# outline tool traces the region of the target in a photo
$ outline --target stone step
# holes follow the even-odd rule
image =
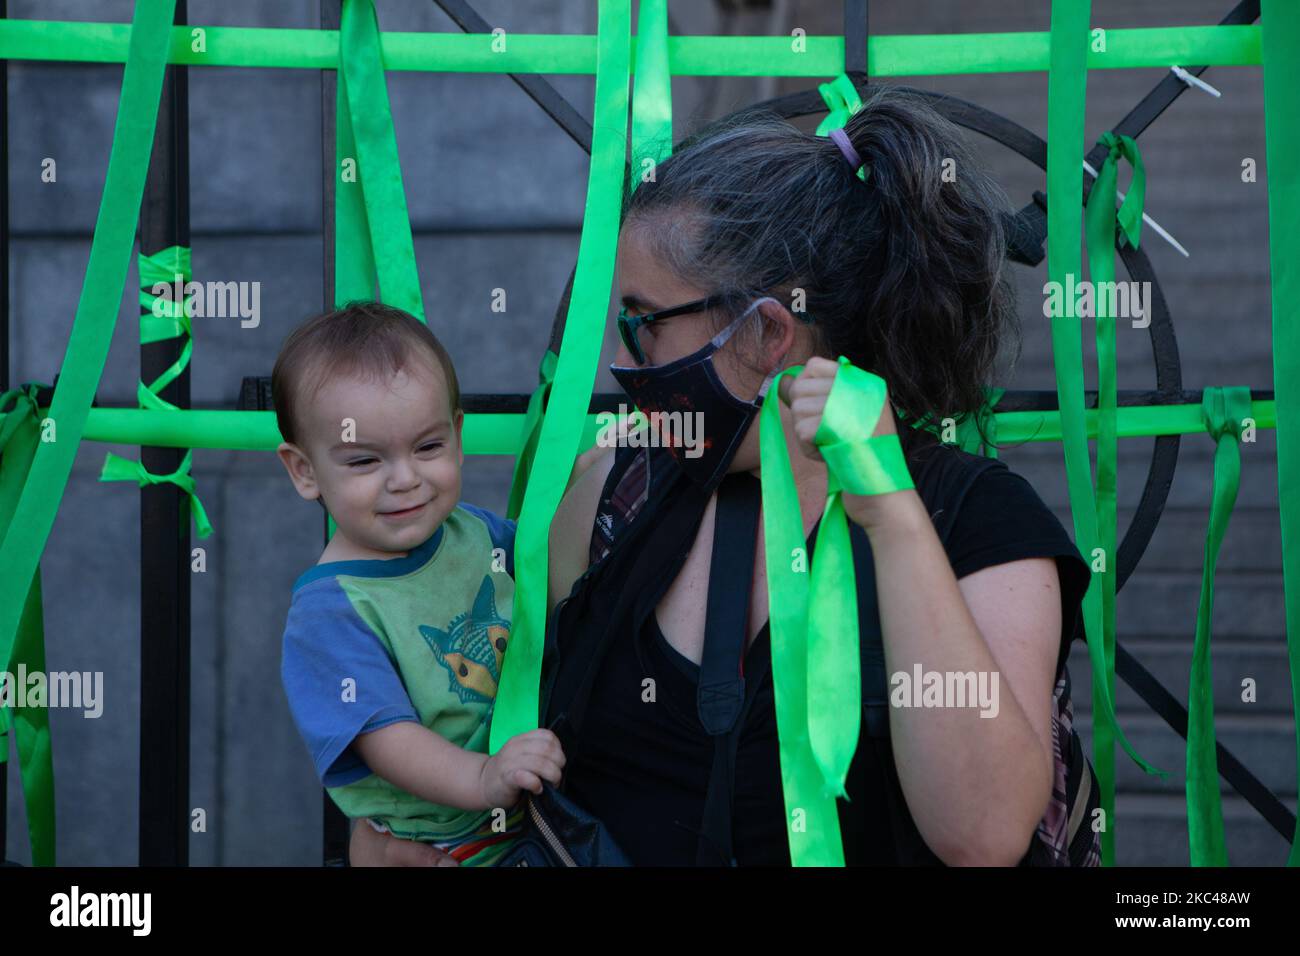
[[[1225,641],[1214,641],[1211,652],[1215,715],[1288,716],[1293,709],[1286,647],[1281,641]],[[1183,642],[1155,639],[1121,639],[1123,647],[1184,705],[1187,701],[1192,649],[1191,638]],[[1076,713],[1091,707],[1091,665],[1084,642],[1075,641],[1068,662]],[[1121,714],[1150,712],[1146,704],[1122,678],[1117,678],[1117,708]],[[1242,700],[1242,679],[1254,678],[1255,701]]]
[[[1295,735],[1290,718],[1248,717],[1237,715],[1216,715],[1216,737],[1257,779],[1289,807],[1294,805],[1297,791]],[[1127,792],[1184,795],[1186,775],[1186,743],[1155,714],[1123,713],[1119,715],[1120,726],[1129,742],[1148,763],[1170,775],[1164,779],[1145,772],[1117,744],[1116,753],[1117,787]],[[1076,727],[1090,760],[1093,752],[1090,714],[1076,714]],[[1231,786],[1221,780],[1221,792],[1235,792]]]
[[[1174,796],[1121,792],[1116,795],[1114,830],[1116,842],[1116,864],[1125,867],[1150,866],[1186,867],[1190,865],[1185,802]],[[1230,866],[1281,866],[1285,864],[1290,844],[1247,803],[1239,797],[1226,795],[1222,802],[1225,842]]]

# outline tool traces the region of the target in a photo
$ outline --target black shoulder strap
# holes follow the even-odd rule
[[[747,634],[748,615],[761,495],[758,480],[748,473],[736,473],[727,476],[718,488],[709,583],[705,633],[697,698],[699,716],[706,732],[715,737],[729,732],[736,723],[744,696],[743,655]]]
[[[714,753],[697,852],[697,865],[735,865],[732,843],[732,811],[735,759],[743,712],[747,710],[746,682],[743,670],[761,494],[759,481],[746,471],[728,475],[718,487],[704,641],[696,702],[701,723],[714,742]]]

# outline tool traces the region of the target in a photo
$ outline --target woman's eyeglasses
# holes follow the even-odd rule
[[[722,302],[724,297],[710,296],[684,305],[633,316],[628,316],[626,305],[619,311],[617,322],[621,339],[638,365],[645,364],[646,357],[639,343],[638,332],[639,328],[654,321],[675,316],[705,311]]]

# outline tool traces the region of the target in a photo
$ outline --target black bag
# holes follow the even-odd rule
[[[524,830],[507,853],[497,862],[496,866],[553,866],[557,867],[598,866],[631,866],[630,862],[613,840],[601,822],[579,807],[548,783],[544,783],[542,795],[528,794],[526,800]]]

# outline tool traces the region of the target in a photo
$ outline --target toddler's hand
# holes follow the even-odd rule
[[[541,794],[544,780],[559,786],[565,758],[558,738],[549,730],[537,729],[509,739],[496,754],[488,758],[483,765],[480,776],[480,785],[484,805],[488,807],[511,807],[518,801],[521,789]]]

